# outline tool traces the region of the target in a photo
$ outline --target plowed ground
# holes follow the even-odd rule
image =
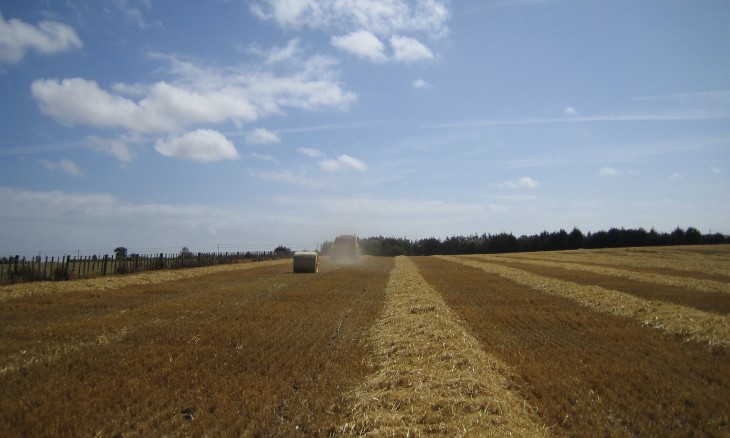
[[[342,395],[371,371],[365,359],[368,353],[364,337],[382,309],[385,289],[393,259],[367,258],[359,266],[325,268],[317,275],[292,275],[290,262],[240,271],[232,271],[145,286],[131,286],[110,291],[31,295],[0,303],[0,436],[180,436],[327,435],[348,420]]]
[[[603,436],[727,436],[730,432],[728,416],[730,409],[730,358],[727,349],[686,342],[657,330],[644,327],[636,320],[593,312],[569,300],[540,293],[497,276],[459,264],[431,257],[413,259],[425,279],[441,293],[446,302],[471,328],[486,350],[514,368],[513,381],[528,402],[537,408],[539,414],[555,434]],[[549,272],[530,265],[520,266],[543,275],[570,277],[571,281],[582,281],[579,272]],[[602,283],[606,279],[592,276],[585,281]]]

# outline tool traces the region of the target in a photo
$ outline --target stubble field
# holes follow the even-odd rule
[[[320,274],[292,274],[291,260],[59,283],[18,285],[0,288],[0,436],[299,436],[361,435],[534,436],[730,436],[730,322],[730,245],[578,251],[480,256],[389,258],[363,257],[357,265],[337,265],[323,259]]]

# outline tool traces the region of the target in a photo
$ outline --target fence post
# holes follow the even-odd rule
[[[105,276],[107,271],[108,255],[109,254],[105,254],[103,259],[102,268],[102,276]]]

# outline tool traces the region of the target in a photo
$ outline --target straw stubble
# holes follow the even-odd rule
[[[538,419],[533,408],[518,394],[511,390],[509,375],[513,372],[509,367],[484,351],[481,346],[442,298],[423,278],[414,264],[407,257],[398,257],[388,282],[383,313],[372,329],[369,339],[374,351],[372,359],[377,371],[371,374],[348,395],[352,408],[352,421],[343,426],[342,431],[353,434],[387,436],[417,436],[422,434],[452,436],[546,436],[547,432]]]

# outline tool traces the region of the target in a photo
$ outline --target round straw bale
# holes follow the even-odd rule
[[[293,269],[294,273],[317,273],[319,264],[318,255],[316,252],[295,252],[293,260]]]

